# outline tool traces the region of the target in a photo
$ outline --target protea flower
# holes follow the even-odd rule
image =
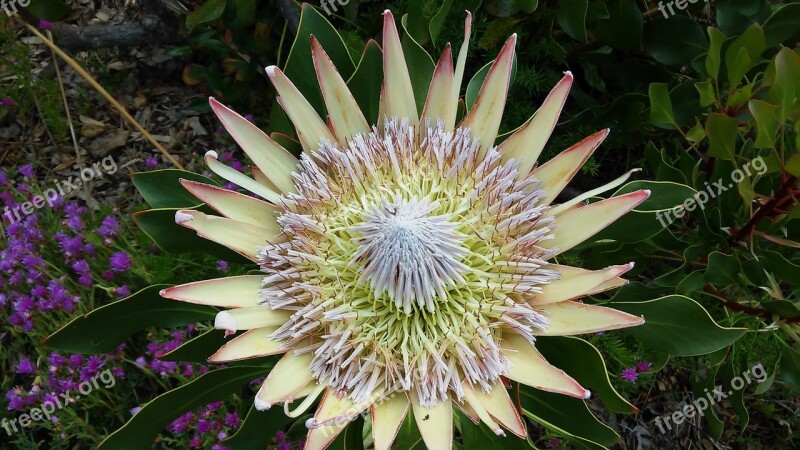
[[[593,271],[548,262],[606,227],[646,199],[649,191],[638,191],[589,204],[584,200],[622,184],[632,171],[611,183],[559,205],[550,205],[609,132],[605,129],[579,142],[545,164],[536,166],[537,159],[554,127],[573,80],[568,71],[535,115],[507,139],[495,146],[509,85],[516,35],[509,38],[488,73],[474,105],[456,125],[457,106],[472,21],[467,15],[465,39],[454,66],[449,44],[437,64],[423,110],[418,111],[394,19],[389,11],[384,13],[383,48],[384,79],[379,123],[370,125],[320,44],[312,37],[312,56],[329,117],[322,119],[288,78],[275,66],[266,69],[304,150],[299,160],[242,117],[211,98],[211,106],[230,134],[258,167],[252,179],[218,162],[215,152],[206,154],[206,162],[216,174],[258,195],[261,199],[202,183],[183,181],[184,187],[225,217],[208,216],[194,209],[177,212],[176,222],[257,262],[263,274],[214,279],[177,286],[161,292],[167,298],[228,308],[217,315],[215,327],[232,333],[245,329],[210,358],[216,363],[283,353],[256,395],[255,406],[262,410],[282,402],[288,416],[297,417],[321,397],[315,416],[308,421],[307,449],[324,449],[354,416],[369,411],[376,450],[388,449],[410,408],[428,449],[451,448],[453,439],[453,405],[502,436],[505,430],[524,438],[527,430],[503,383],[508,379],[540,389],[586,399],[591,393],[568,375],[547,363],[536,349],[536,337],[583,334],[639,325],[644,319],[614,309],[580,303],[574,299],[624,285],[623,275],[632,263]]]

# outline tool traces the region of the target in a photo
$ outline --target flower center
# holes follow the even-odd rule
[[[324,140],[313,154],[303,154],[294,177],[296,191],[283,196],[278,223],[289,240],[260,248],[261,266],[266,274],[260,299],[271,308],[290,310],[293,316],[270,336],[297,353],[313,352],[310,369],[320,384],[346,392],[355,403],[365,400],[379,387],[387,392],[417,390],[422,406],[433,406],[453,393],[461,399],[464,381],[486,390],[511,367],[500,349],[503,329],[511,329],[533,342],[535,329],[545,329],[548,320],[525,301],[528,295],[541,291],[541,286],[558,277],[557,272],[543,268],[552,252],[536,245],[549,236],[553,218],[545,216],[544,194],[534,177],[519,175],[515,161],[502,162],[496,149],[481,150],[467,128],[446,132],[441,123],[417,131],[407,121],[394,118],[384,122],[384,129],[354,136],[345,148]]]
[[[358,283],[369,281],[377,298],[385,293],[407,314],[411,314],[413,305],[426,309],[432,313],[435,309],[434,299],[445,299],[447,295],[445,288],[454,286],[457,279],[464,280],[460,273],[469,269],[460,260],[470,251],[461,245],[465,236],[456,230],[458,225],[450,221],[450,214],[430,215],[440,206],[438,201],[396,199],[391,201],[384,200],[363,215],[363,222],[351,229],[361,235],[353,240],[359,247],[352,260],[363,267]]]

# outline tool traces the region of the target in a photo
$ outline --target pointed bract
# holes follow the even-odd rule
[[[209,358],[210,362],[220,363],[225,362],[235,361],[284,353],[287,351],[282,345],[280,341],[273,340],[268,336],[277,329],[276,325],[271,327],[257,328],[248,331],[228,342]]]
[[[424,442],[429,449],[435,449],[448,450],[452,448],[453,438],[453,413],[451,400],[447,399],[440,402],[435,406],[430,408],[422,407],[416,391],[410,394],[414,417]]]
[[[400,391],[390,398],[372,405],[370,411],[372,422],[372,432],[375,450],[390,450],[401,425],[408,412],[410,403],[406,394]]]
[[[479,140],[482,151],[484,152],[494,145],[498,132],[505,107],[513,63],[516,38],[516,34],[507,40],[500,53],[488,72],[474,105],[458,126],[470,129],[472,137]]]
[[[282,192],[294,192],[294,187],[291,176],[297,165],[297,159],[252,123],[211,97],[210,106],[231,136],[248,156],[268,177]]]
[[[383,15],[384,19],[383,32],[383,53],[384,85],[391,88],[384,91],[386,109],[382,112],[391,117],[409,118],[409,125],[415,126],[419,123],[419,119],[414,94],[408,69],[393,15],[390,11],[386,10]]]
[[[276,221],[279,212],[277,208],[273,205],[246,195],[216,186],[189,180],[179,179],[181,185],[196,197],[226,217],[234,220],[269,229],[275,235],[280,234],[281,230]]]
[[[453,86],[454,69],[450,45],[448,44],[437,64],[428,92],[428,94],[421,118],[421,127],[435,126],[437,120],[443,120],[445,131],[452,131],[455,123],[455,116],[450,117],[454,110],[452,106],[457,100],[453,95]]]
[[[282,108],[294,125],[303,148],[307,152],[313,152],[318,148],[321,141],[337,142],[336,138],[311,105],[290,80],[285,75],[281,70],[274,66],[270,66],[266,68],[268,76],[280,97],[278,101]]]
[[[259,275],[245,275],[194,282],[163,289],[160,293],[161,297],[192,303],[228,308],[258,306],[259,302],[259,291],[263,277]]]
[[[547,194],[541,203],[548,204],[554,200],[605,138],[610,130],[605,129],[590,136],[561,153],[543,165],[536,168],[531,174],[540,181],[540,188]]]
[[[633,263],[630,264],[613,266],[604,269],[593,271],[573,267],[556,265],[546,265],[545,269],[559,271],[562,278],[543,286],[541,293],[533,294],[529,302],[532,306],[560,302],[595,294],[599,292],[626,284],[625,280],[618,277],[633,268]]]
[[[511,370],[507,377],[513,380],[541,390],[567,395],[578,398],[588,398],[591,393],[563,371],[549,364],[527,339],[514,333],[506,332],[501,343],[502,347],[509,350],[503,352],[511,364]]]
[[[644,318],[626,313],[612,308],[586,304],[574,301],[567,301],[541,306],[542,312],[549,318],[549,326],[544,330],[534,330],[534,335],[549,336],[566,336],[599,332],[637,326],[644,323]]]
[[[369,132],[370,128],[356,101],[345,82],[316,38],[312,34],[311,38],[312,50],[312,56],[317,77],[328,113],[332,128],[340,144],[345,145],[355,134]]]
[[[505,162],[513,158],[519,162],[518,170],[521,178],[526,176],[535,165],[557,122],[571,87],[573,79],[571,72],[566,72],[563,78],[550,92],[541,106],[529,121],[500,144],[498,148]]]
[[[556,216],[555,238],[542,242],[543,248],[558,249],[558,254],[562,253],[585,241],[646,200],[650,194],[650,190],[640,190],[569,210]]]
[[[279,242],[285,239],[282,235],[275,235],[274,230],[269,229],[234,220],[216,216],[210,216],[195,210],[181,210],[176,212],[176,223],[196,231],[199,236],[223,245],[253,261],[257,261],[258,248],[272,242]]]

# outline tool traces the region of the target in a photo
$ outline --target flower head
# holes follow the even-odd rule
[[[322,395],[317,412],[308,422],[307,450],[326,447],[356,414],[371,409],[375,449],[389,449],[403,417],[412,409],[426,446],[439,449],[451,447],[453,406],[504,436],[504,428],[523,438],[528,432],[504,385],[503,377],[537,388],[585,399],[590,392],[568,375],[547,363],[534,346],[538,337],[591,333],[639,325],[644,319],[614,309],[581,303],[574,299],[624,285],[620,276],[634,266],[627,264],[593,271],[551,263],[552,258],[578,245],[645,200],[650,192],[638,191],[586,205],[583,201],[622,184],[632,171],[606,185],[559,205],[551,204],[608,133],[605,129],[579,142],[545,164],[536,164],[569,92],[573,77],[568,71],[532,119],[496,146],[517,40],[512,35],[489,70],[473,108],[456,124],[458,100],[472,18],[467,16],[465,39],[456,65],[448,45],[435,70],[422,113],[418,111],[393,15],[384,13],[384,87],[378,123],[371,126],[319,43],[311,36],[313,60],[329,117],[323,121],[286,75],[274,66],[266,69],[305,150],[298,160],[247,120],[211,98],[211,106],[231,136],[258,166],[254,180],[224,164],[212,150],[205,157],[210,169],[229,182],[255,193],[260,199],[215,186],[183,180],[184,187],[225,217],[210,216],[196,210],[178,210],[175,222],[244,255],[259,266],[263,274],[230,277],[182,285],[161,291],[163,297],[228,308],[217,315],[214,327],[231,332],[249,330],[222,347],[210,360],[220,362],[284,353],[265,380],[254,402],[259,410],[282,402],[287,415],[297,418]]]
[[[620,377],[624,380],[628,382],[633,383],[637,380],[638,376],[636,368],[627,368],[621,371]]]

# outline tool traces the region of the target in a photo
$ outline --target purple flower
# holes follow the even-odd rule
[[[122,251],[115,252],[110,258],[109,261],[112,270],[116,272],[123,272],[128,271],[131,267],[132,262],[130,256],[126,252]]]
[[[254,118],[253,115],[249,114],[246,114],[244,117],[245,120],[252,122]]]
[[[211,422],[205,419],[202,419],[198,421],[197,427],[197,431],[202,434],[206,433],[211,430]]]
[[[240,423],[240,419],[237,413],[233,412],[234,413],[230,413],[226,414],[224,421],[225,425],[226,425],[232,428],[238,428],[238,427]]]
[[[222,126],[218,126],[215,131],[217,136],[223,136],[225,131],[225,130]]]
[[[202,441],[198,435],[195,435],[189,442],[188,444],[190,448],[201,448],[203,444]]]
[[[71,368],[76,369],[80,368],[84,363],[84,359],[83,355],[79,354],[74,354],[70,356],[69,360],[69,364]]]
[[[130,290],[127,285],[120,286],[122,287],[117,288],[116,293],[122,297],[126,297],[130,296]]]
[[[97,230],[97,233],[106,238],[111,238],[116,237],[118,232],[120,228],[120,224],[118,218],[112,215],[109,215],[104,218],[101,225]]]
[[[292,450],[292,446],[290,443],[286,442],[280,442],[277,448],[277,450]]]
[[[7,186],[9,182],[7,175],[1,168],[0,170],[0,186]]]
[[[219,260],[218,262],[217,260],[217,269],[222,272],[227,272],[229,267],[229,263],[228,262],[223,260]]]
[[[35,374],[37,369],[36,365],[28,358],[22,358],[16,367],[16,374],[30,375]]]
[[[652,363],[644,361],[640,361],[636,363],[634,367],[636,371],[640,373],[643,372],[650,372],[652,369]]]
[[[223,184],[223,188],[228,190],[235,191],[236,191],[238,187],[235,183],[231,182],[229,182],[224,185]]]
[[[13,107],[17,106],[16,105],[16,103],[10,98],[2,98],[4,99],[0,99],[0,106]]]
[[[635,383],[638,377],[637,372],[635,368],[628,368],[623,370],[622,371],[620,375],[622,379],[631,383]]]
[[[561,444],[561,440],[557,438],[553,438],[548,442],[548,446],[552,448],[556,448]]]
[[[26,178],[33,178],[34,174],[33,168],[31,164],[26,164],[19,168],[19,173],[23,175]]]
[[[72,264],[72,269],[77,273],[81,275],[82,275],[86,274],[90,272],[90,268],[88,263],[87,261],[82,259]]]
[[[145,167],[148,169],[157,169],[159,165],[158,160],[156,157],[148,157],[145,161]]]
[[[46,20],[42,19],[40,19],[38,23],[38,27],[43,30],[53,30],[54,28],[53,24],[50,22]]]
[[[286,440],[286,436],[284,432],[280,431],[278,431],[275,435],[275,440],[279,443],[285,442]]]

